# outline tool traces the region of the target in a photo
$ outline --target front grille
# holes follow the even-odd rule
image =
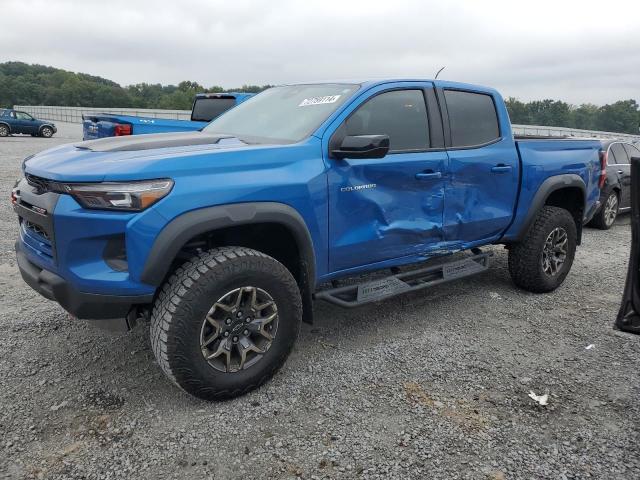
[[[48,192],[49,187],[49,180],[33,175],[29,174],[25,174],[25,178],[30,186],[35,187],[36,193],[40,194]]]
[[[24,245],[35,254],[44,259],[50,262],[54,262],[54,251],[52,242],[48,234],[40,227],[24,219],[21,222],[21,239]]]
[[[43,238],[49,242],[51,242],[51,240],[48,233],[40,226],[36,224],[26,220],[24,222],[26,228],[28,229],[37,235],[41,236]]]
[[[31,174],[25,173],[25,178],[28,184],[34,188],[33,192],[39,195],[49,192],[62,193],[66,193],[66,190],[62,184],[58,182],[37,176]]]

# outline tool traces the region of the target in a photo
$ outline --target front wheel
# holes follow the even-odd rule
[[[258,251],[242,247],[222,247],[199,254],[179,267],[165,284],[154,305],[150,330],[152,347],[158,363],[171,381],[188,393],[207,400],[221,400],[241,395],[263,384],[282,366],[291,350],[299,332],[302,314],[301,296],[295,280],[289,271],[278,261]]]
[[[510,247],[508,261],[509,271],[514,282],[518,286],[526,290],[537,293],[541,293],[553,291],[561,285],[571,269],[575,254],[577,238],[576,226],[573,218],[567,210],[558,207],[546,206],[541,209],[526,236],[522,241]]]
[[[45,138],[51,138],[53,135],[53,129],[50,127],[44,126],[40,131],[40,135]]]

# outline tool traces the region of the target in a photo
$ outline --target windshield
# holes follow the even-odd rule
[[[226,112],[202,130],[208,133],[232,135],[250,143],[295,143],[307,137],[358,89],[359,85],[349,84],[310,84],[275,87],[268,89]]]

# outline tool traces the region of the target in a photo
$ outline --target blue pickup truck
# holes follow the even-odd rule
[[[6,137],[12,134],[24,134],[49,138],[53,136],[57,131],[55,124],[49,121],[36,119],[28,113],[11,109],[0,109],[0,137]]]
[[[26,159],[12,202],[21,224],[16,256],[24,281],[45,297],[56,301],[74,316],[125,329],[139,319],[149,319],[153,351],[167,377],[185,391],[205,399],[231,398],[263,384],[285,362],[303,322],[312,322],[314,298],[349,308],[485,271],[492,255],[482,246],[501,244],[507,247],[509,271],[516,286],[532,292],[549,292],[560,286],[570,270],[584,224],[595,213],[606,172],[598,140],[514,139],[503,98],[491,88],[433,80],[389,80],[385,81],[285,85],[268,89],[220,116],[201,131],[103,139],[56,147]]]
[[[83,117],[83,140],[89,140],[107,137],[174,132],[184,132],[200,130],[209,122],[227,110],[241,103],[254,94],[248,93],[202,93],[196,95],[192,107],[191,120],[173,120],[169,119],[108,114],[87,115]]]

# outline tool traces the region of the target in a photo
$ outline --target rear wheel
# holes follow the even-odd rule
[[[8,136],[10,132],[8,127],[6,125],[2,124],[0,124],[0,137],[6,137]]]
[[[508,263],[511,276],[515,284],[526,290],[537,293],[549,292],[554,290],[561,285],[571,268],[575,254],[577,234],[574,219],[568,211],[559,207],[545,206],[540,211],[524,240],[511,246],[509,253]]]
[[[45,138],[49,138],[53,136],[53,130],[51,127],[45,126],[40,130],[40,135]]]
[[[290,352],[300,329],[302,310],[300,292],[293,276],[280,262],[258,251],[241,247],[225,247],[213,249],[194,257],[177,269],[164,286],[154,305],[151,326],[151,341],[157,361],[170,380],[188,393],[207,400],[219,400],[241,395],[263,384],[282,366]]]
[[[612,191],[603,199],[601,207],[592,220],[589,225],[599,229],[606,230],[610,229],[612,227],[616,220],[619,208],[619,199],[617,191]]]

